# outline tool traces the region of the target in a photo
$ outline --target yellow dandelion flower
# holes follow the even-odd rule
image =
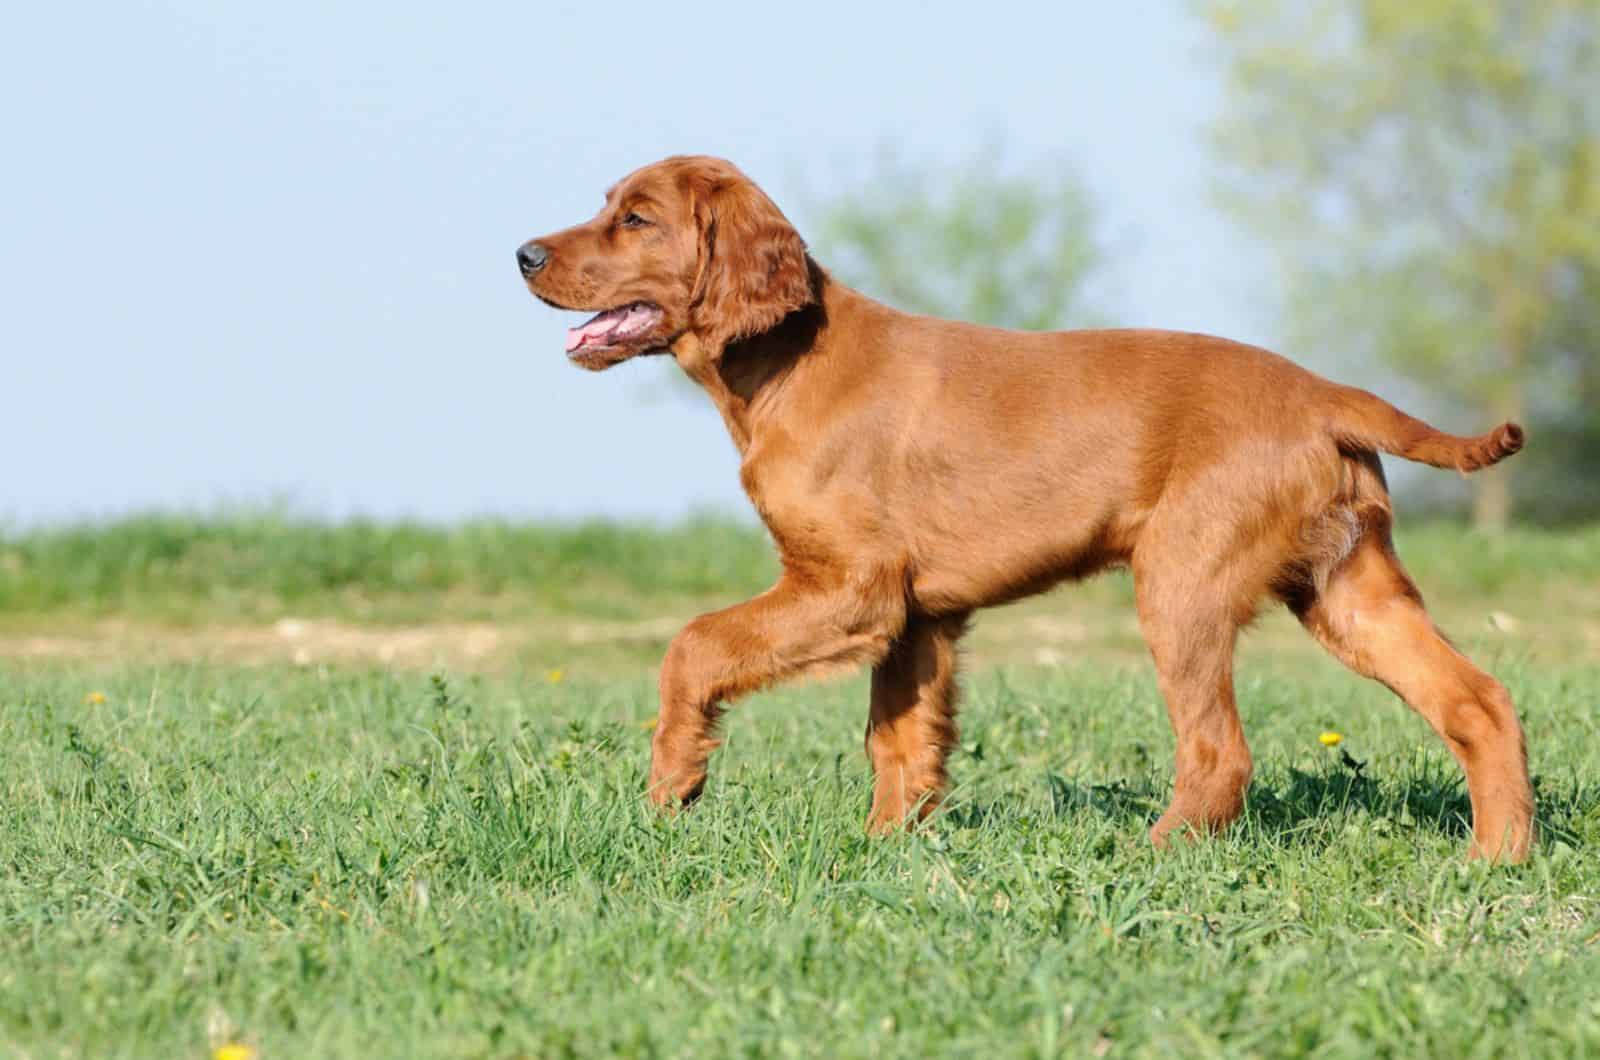
[[[256,1060],[259,1054],[255,1048],[247,1044],[236,1042],[229,1042],[217,1047],[213,1053],[213,1060]]]
[[[563,670],[558,668],[549,670],[544,674],[547,682],[553,684],[561,682],[565,675]]]
[[[1342,742],[1343,738],[1342,734],[1334,731],[1323,731],[1319,737],[1319,741],[1325,746],[1330,748],[1338,746]]]
[[[97,691],[90,691],[84,698],[84,703],[88,705],[101,705],[107,702],[107,697],[103,692]]]
[[[656,729],[659,721],[658,717],[652,717],[639,723],[639,728],[645,731],[652,731]]]

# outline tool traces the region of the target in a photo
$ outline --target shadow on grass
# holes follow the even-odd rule
[[[1399,786],[1382,784],[1355,773],[1311,772],[1290,768],[1284,783],[1252,785],[1247,811],[1253,824],[1262,833],[1293,842],[1297,836],[1310,840],[1312,834],[1305,823],[1356,815],[1375,821],[1388,821],[1405,829],[1426,830],[1462,841],[1471,834],[1471,809],[1462,778],[1442,775],[1406,778]]]
[[[1464,842],[1472,835],[1472,810],[1463,775],[1453,771],[1406,777],[1396,782],[1381,783],[1358,772],[1311,772],[1290,768],[1284,783],[1252,785],[1247,812],[1254,824],[1266,834],[1285,837],[1308,832],[1307,821],[1355,816],[1413,831],[1429,831]],[[1600,805],[1600,787],[1579,784],[1563,790],[1535,775],[1535,818],[1542,841],[1562,841],[1573,847],[1585,846],[1585,838],[1573,829],[1573,823],[1590,817]]]
[[[1088,808],[1119,824],[1141,823],[1147,826],[1158,817],[1163,807],[1164,790],[1146,780],[1134,785],[1123,779],[1108,783],[1084,785],[1069,780],[1059,775],[1048,776],[1053,811],[1057,817]]]
[[[1461,774],[1440,770],[1384,783],[1357,772],[1290,770],[1254,782],[1250,788],[1244,825],[1281,843],[1325,843],[1331,832],[1311,825],[1345,819],[1363,819],[1377,827],[1432,833],[1465,843],[1471,834],[1471,806]],[[1082,784],[1052,773],[1047,778],[1053,815],[1059,818],[1088,810],[1122,827],[1149,827],[1159,816],[1170,797],[1170,783],[1157,776],[1095,784]],[[1560,791],[1536,776],[1536,817],[1542,839],[1582,847],[1586,842],[1570,825],[1593,815],[1600,804],[1600,787],[1580,785]],[[944,816],[955,827],[980,827],[988,823],[1000,824],[1024,814],[1029,797],[1019,790],[987,800],[965,802],[949,807]]]
[[[1050,774],[1045,778],[1050,788],[1051,814],[1058,819],[1086,809],[1093,811],[1120,825],[1152,822],[1159,814],[1165,793],[1152,784],[1135,785],[1123,780],[1101,784],[1080,784],[1057,774]],[[1024,791],[1013,789],[990,798],[953,800],[940,809],[941,819],[958,828],[979,828],[990,825],[1003,826],[1028,814],[1034,803],[1033,796]]]

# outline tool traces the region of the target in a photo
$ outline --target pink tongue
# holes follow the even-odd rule
[[[581,326],[568,330],[566,341],[566,352],[572,352],[587,344],[600,341],[607,337],[621,325],[626,314],[625,310],[612,310],[598,315]]]

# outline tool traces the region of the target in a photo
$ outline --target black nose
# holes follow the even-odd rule
[[[529,242],[518,248],[517,257],[520,270],[524,276],[530,276],[544,267],[548,258],[548,252],[546,248],[537,242]]]

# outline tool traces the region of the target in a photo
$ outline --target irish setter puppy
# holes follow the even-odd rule
[[[1522,430],[1509,422],[1476,439],[1442,433],[1367,392],[1331,383],[1269,352],[1218,338],[1157,330],[1009,331],[903,314],[842,285],[817,264],[778,207],[731,163],[707,157],[674,157],[636,171],[611,189],[593,220],[525,243],[516,256],[529,289],[550,306],[599,313],[567,334],[566,355],[579,366],[598,371],[642,354],[669,354],[710,395],[742,457],[741,482],[777,544],[784,570],[776,585],[750,601],[696,618],[671,642],[663,666],[648,792],[662,806],[691,802],[703,789],[720,711],[736,697],[777,681],[867,664],[873,667],[866,748],[877,777],[868,828],[889,831],[928,814],[940,799],[955,738],[956,648],[970,614],[1118,564],[1132,568],[1139,618],[1176,736],[1176,791],[1150,835],[1161,846],[1176,829],[1217,830],[1239,816],[1253,764],[1233,698],[1232,659],[1237,633],[1269,596],[1283,602],[1339,661],[1389,687],[1430,723],[1465,769],[1473,816],[1472,855],[1521,860],[1532,841],[1532,800],[1522,730],[1506,688],[1468,661],[1436,629],[1391,544],[1392,514],[1379,452],[1465,472],[1491,465],[1521,448]]]

